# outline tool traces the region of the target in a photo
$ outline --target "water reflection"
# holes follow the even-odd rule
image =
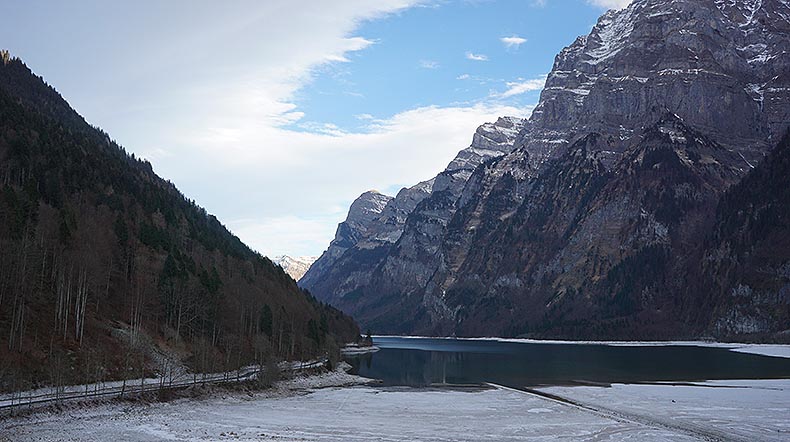
[[[364,376],[380,379],[387,385],[425,386],[435,384],[460,384],[490,382],[513,386],[556,385],[560,384],[656,381],[691,381],[712,379],[789,378],[790,374],[790,359],[776,358],[732,352],[722,348],[687,346],[658,346],[624,347],[600,345],[514,343],[490,341],[396,338],[376,338],[375,344],[383,349],[378,352],[348,359],[356,372]]]

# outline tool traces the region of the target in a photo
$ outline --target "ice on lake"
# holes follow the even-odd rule
[[[788,440],[786,417],[790,415],[790,380],[732,382],[725,383],[732,388],[711,388],[707,386],[632,385],[609,388],[595,387],[552,388],[547,390],[595,408],[605,406],[605,410],[595,411],[507,388],[478,389],[382,387],[363,387],[325,388],[302,394],[274,397],[237,395],[200,400],[184,400],[148,405],[116,403],[55,414],[42,414],[0,423],[0,440],[28,441],[97,441],[118,440],[141,441],[169,440],[190,441],[225,440],[256,441],[518,441],[547,440],[649,441],[734,440]]]

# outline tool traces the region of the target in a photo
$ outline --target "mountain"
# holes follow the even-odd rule
[[[273,262],[280,267],[290,276],[297,282],[307,271],[310,267],[319,257],[292,257],[285,255],[274,257]]]
[[[775,324],[790,325],[790,188],[787,184],[790,176],[790,134],[788,134],[770,154],[746,177],[727,192],[718,205],[715,219],[698,264],[701,268],[689,282],[691,288],[707,295],[702,301],[710,302],[715,312],[712,328],[720,334],[731,335],[754,333],[773,328]]]
[[[407,214],[396,241],[374,247],[365,240],[335,256],[333,265],[315,269],[307,286],[318,298],[336,305],[376,332],[454,335],[521,335],[575,338],[651,339],[700,336],[769,335],[787,328],[787,279],[781,269],[790,259],[790,249],[782,242],[748,244],[754,219],[743,217],[732,201],[752,205],[741,184],[755,179],[764,162],[776,162],[775,150],[790,124],[790,4],[780,0],[734,2],[721,0],[636,0],[623,10],[606,12],[587,36],[580,37],[558,54],[534,113],[506,143],[511,148],[476,164],[446,188],[440,186],[447,170],[433,181],[432,191]],[[779,174],[765,173],[759,181],[762,188],[775,189],[784,185]],[[725,213],[742,229],[716,229]],[[771,255],[770,267],[760,267],[759,253]],[[737,242],[741,255],[723,258]],[[700,283],[712,279],[717,287]],[[774,276],[760,276],[760,268]],[[779,223],[769,226],[781,233]]]
[[[425,236],[415,240],[435,243],[439,238],[431,235],[430,228],[418,233],[409,231],[407,222],[419,213],[430,219],[429,223],[439,226],[449,220],[455,209],[454,205],[466,182],[477,166],[513,150],[515,139],[527,123],[524,119],[506,117],[494,123],[486,123],[478,128],[469,147],[461,150],[445,169],[435,177],[409,188],[404,188],[394,198],[375,192],[366,192],[353,202],[346,221],[339,225],[335,238],[327,249],[300,281],[300,285],[321,295],[324,300],[356,315],[362,312],[361,302],[375,304],[379,298],[367,295],[363,300],[358,295],[371,283],[370,278],[376,268],[382,266],[390,256],[394,245],[406,242],[404,232]],[[415,276],[420,268],[414,268]]]
[[[149,163],[129,154],[102,131],[87,124],[56,91],[31,72],[22,61],[0,52],[0,390],[125,378],[131,374],[162,372],[162,364],[187,366],[194,371],[222,371],[271,358],[307,359],[336,348],[338,343],[357,339],[360,331],[352,319],[303,292],[282,269],[246,246],[215,218],[179,192],[173,184],[157,176]]]

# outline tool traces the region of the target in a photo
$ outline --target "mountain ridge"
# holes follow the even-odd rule
[[[771,0],[744,5],[716,0],[636,0],[624,9],[605,13],[587,36],[580,37],[558,54],[536,109],[515,138],[512,151],[479,164],[455,193],[436,192],[419,203],[407,218],[398,241],[371,258],[347,250],[349,262],[324,274],[323,284],[305,286],[319,297],[343,309],[377,332],[452,335],[532,335],[542,337],[652,339],[730,334],[738,328],[715,327],[712,316],[728,314],[695,298],[714,295],[689,293],[681,285],[694,279],[681,265],[694,266],[721,197],[769,156],[790,125],[790,6],[782,0]],[[749,333],[774,333],[781,330],[780,314]],[[679,318],[698,318],[690,325]]]

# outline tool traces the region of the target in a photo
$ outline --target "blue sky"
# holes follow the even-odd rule
[[[501,115],[529,116],[557,52],[590,29],[607,7],[622,7],[628,0],[337,0],[242,0],[233,2],[144,0],[118,3],[97,0],[67,1],[0,2],[0,47],[9,49],[49,82],[90,122],[103,128],[129,150],[149,159],[158,173],[217,216],[249,245],[267,255],[318,255],[325,249],[354,197],[371,188],[391,193],[437,174],[469,142],[476,127]]]
[[[491,99],[491,95],[508,91],[507,83],[539,78],[548,72],[557,50],[588,29],[596,20],[601,10],[579,2],[571,10],[569,0],[549,2],[540,8],[525,0],[444,3],[438,6],[417,8],[380,20],[367,22],[356,32],[374,43],[370,47],[351,56],[353,62],[327,66],[316,79],[298,94],[296,101],[309,123],[331,122],[345,129],[363,130],[366,122],[362,117],[385,118],[405,109],[429,105],[465,105]],[[514,106],[529,106],[537,101],[539,90],[499,100]],[[509,38],[507,45],[501,38]],[[467,57],[469,53],[481,57]],[[471,60],[483,57],[487,60]]]

